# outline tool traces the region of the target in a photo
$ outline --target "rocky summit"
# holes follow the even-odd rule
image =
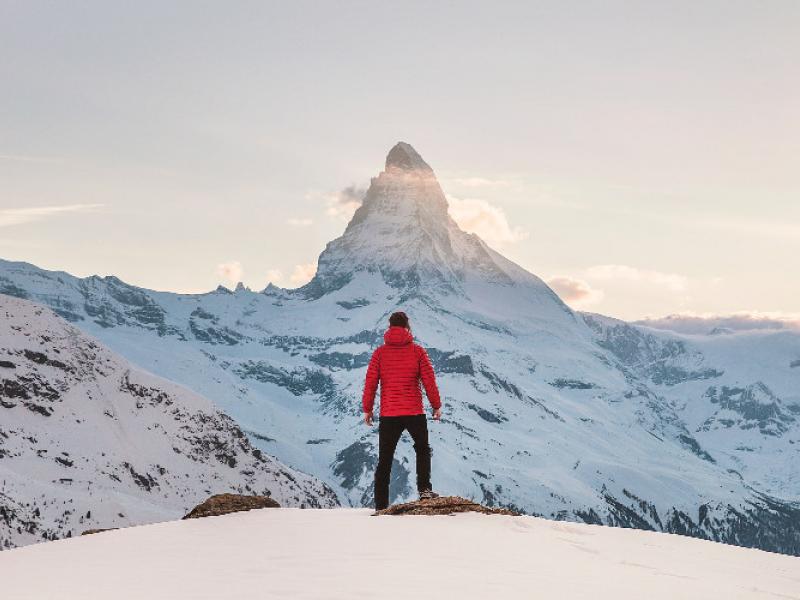
[[[113,277],[78,278],[20,263],[0,262],[0,292],[42,303],[134,364],[204,396],[232,417],[256,449],[326,483],[347,506],[371,506],[377,434],[362,424],[360,398],[366,366],[372,352],[381,342],[389,313],[399,309],[409,313],[415,337],[427,350],[437,372],[444,402],[442,422],[431,423],[434,486],[438,492],[476,499],[482,505],[557,519],[670,532],[800,555],[800,393],[800,369],[791,367],[800,355],[800,335],[791,331],[737,331],[724,335],[692,335],[670,332],[571,310],[542,280],[459,227],[448,212],[447,200],[433,170],[408,143],[394,146],[344,232],[321,251],[316,278],[300,289],[218,290],[203,294],[173,294],[138,288]],[[415,495],[413,448],[406,438],[400,444],[393,469],[391,500],[401,503]],[[3,399],[36,420],[48,419],[7,394]]]
[[[403,142],[398,142],[389,152],[386,158],[385,164],[387,172],[396,169],[407,171],[415,171],[425,173],[433,173],[430,167],[410,144]]]

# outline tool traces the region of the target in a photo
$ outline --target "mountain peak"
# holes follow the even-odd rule
[[[464,232],[449,214],[447,199],[431,168],[409,143],[399,142],[388,153],[385,170],[373,178],[361,204],[355,212],[343,235],[329,243],[319,258],[317,273],[310,283],[300,289],[309,298],[319,297],[347,285],[357,271],[380,273],[386,283],[395,288],[407,290],[435,289],[444,293],[463,293],[466,279],[507,285],[523,281],[545,286],[542,282],[487,247],[477,236]]]
[[[432,171],[430,167],[410,144],[400,141],[389,152],[386,159],[386,171],[398,169],[405,171],[413,171],[417,170]]]

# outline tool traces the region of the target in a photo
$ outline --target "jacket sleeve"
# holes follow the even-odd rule
[[[380,375],[380,348],[377,348],[373,354],[369,363],[366,376],[362,400],[363,411],[369,414],[373,412],[375,396],[377,391]]]
[[[420,347],[420,376],[429,401],[432,407],[438,410],[441,406],[440,396],[436,381],[435,374],[431,363],[427,353],[424,349]]]

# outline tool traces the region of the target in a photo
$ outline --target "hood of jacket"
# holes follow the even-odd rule
[[[413,339],[412,333],[403,327],[393,326],[384,333],[384,341],[386,345],[395,346],[403,346],[411,343]]]

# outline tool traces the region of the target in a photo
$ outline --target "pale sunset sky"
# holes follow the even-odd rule
[[[52,2],[0,0],[0,257],[85,276],[113,274],[130,283],[160,290],[198,292],[241,281],[259,291],[270,281],[288,288],[306,283],[326,242],[340,235],[361,191],[382,168],[386,153],[399,139],[411,143],[436,171],[458,223],[552,285],[573,307],[627,319],[676,314],[754,313],[800,320],[800,1],[550,2]]]

